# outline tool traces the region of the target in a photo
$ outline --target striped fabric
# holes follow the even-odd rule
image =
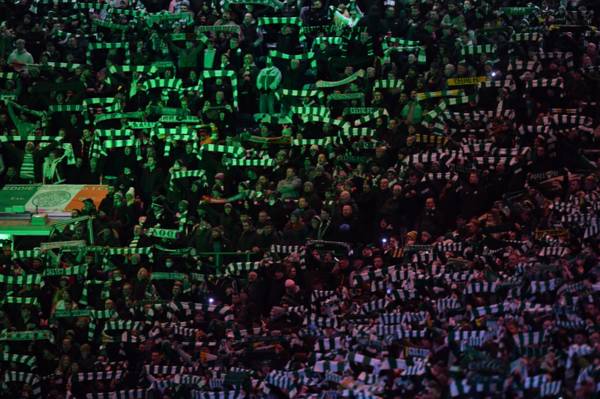
[[[25,152],[24,155],[23,160],[21,164],[19,175],[21,179],[28,181],[32,181],[34,178],[34,162],[33,153]]]

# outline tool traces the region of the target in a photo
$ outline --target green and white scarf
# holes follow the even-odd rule
[[[123,49],[125,52],[125,58],[128,63],[131,58],[130,46],[128,42],[114,42],[110,43],[102,42],[89,42],[86,52],[86,58],[89,64],[91,61],[91,57],[92,51],[96,50],[113,49]]]
[[[235,72],[231,70],[205,70],[202,74],[202,79],[207,79],[212,78],[219,79],[226,78],[230,79],[231,84],[233,93],[233,102],[234,108],[238,109],[238,86],[237,77]]]
[[[10,332],[4,329],[0,334],[0,342],[8,341],[12,342],[19,341],[32,341],[47,340],[54,344],[54,337],[53,333],[49,330],[41,330],[19,331],[14,331]]]
[[[332,88],[342,86],[349,84],[353,82],[359,78],[363,77],[365,72],[361,69],[345,78],[337,81],[316,81],[316,87],[320,89],[327,88]]]
[[[269,58],[279,58],[285,60],[297,60],[301,62],[308,61],[310,62],[310,68],[314,69],[317,68],[317,63],[315,58],[315,54],[311,51],[305,53],[299,54],[291,54],[285,53],[275,50],[271,50],[269,53]]]
[[[497,46],[492,44],[485,44],[483,45],[473,45],[465,46],[461,48],[461,56],[473,55],[488,54],[497,52]]]

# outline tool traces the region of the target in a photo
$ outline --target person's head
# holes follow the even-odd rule
[[[146,164],[148,168],[152,168],[156,166],[156,162],[154,157],[153,155],[149,155],[147,158],[147,160]]]
[[[267,223],[263,228],[263,234],[268,236],[272,234],[274,230],[274,228],[272,224],[271,223]]]
[[[248,12],[244,14],[243,23],[247,25],[249,25],[253,23],[254,19],[252,14]]]
[[[307,198],[301,197],[298,200],[298,208],[303,209],[307,209],[309,204],[308,203],[306,199]]]
[[[276,268],[273,275],[276,280],[280,280],[284,277],[284,273],[280,266],[277,268]]]
[[[183,289],[183,285],[181,281],[176,281],[173,286],[172,291],[172,295],[175,299],[175,297],[179,297],[182,293]]]
[[[242,224],[242,231],[244,232],[248,232],[252,230],[252,225],[250,221],[248,220],[244,220],[246,221],[242,221],[241,226]]]
[[[304,193],[312,193],[314,190],[314,184],[310,181],[306,181],[303,185],[303,189]]]
[[[380,269],[382,268],[384,264],[382,256],[378,255],[377,255],[373,257],[373,265],[375,269]]]
[[[211,237],[213,240],[222,238],[221,237],[221,230],[218,228],[216,227],[211,229]]]
[[[402,186],[399,184],[394,184],[392,188],[392,193],[394,197],[394,198],[398,198],[401,195],[402,191]]]
[[[178,208],[179,212],[185,212],[188,210],[189,204],[187,200],[181,200],[178,205]]]
[[[380,91],[378,90],[373,93],[373,101],[371,101],[375,104],[381,104],[383,101],[383,93]]]
[[[266,224],[269,220],[270,219],[269,215],[266,210],[261,210],[258,214],[258,223],[262,225]]]
[[[131,296],[133,292],[133,288],[131,284],[130,283],[126,283],[123,285],[122,292],[123,296],[127,298]]]
[[[248,283],[257,281],[258,277],[258,274],[254,271],[250,271],[252,272],[248,273]]]
[[[479,182],[479,177],[476,171],[471,171],[468,176],[468,180],[469,184],[473,185],[477,185]]]
[[[541,158],[545,157],[546,153],[545,147],[541,145],[540,145],[536,147],[536,156],[540,158]]]
[[[8,178],[12,178],[16,177],[17,173],[17,170],[15,166],[9,166],[7,169],[7,176]]]
[[[26,44],[25,40],[21,39],[19,39],[15,41],[15,48],[20,52],[21,52],[25,50],[25,44]]]
[[[428,197],[425,201],[425,208],[428,210],[435,210],[436,207],[435,200],[433,197]]]
[[[62,347],[63,351],[67,352],[71,350],[72,348],[72,339],[68,337],[67,337],[62,340]]]
[[[295,177],[295,171],[293,167],[288,167],[286,170],[286,178],[291,178]]]
[[[327,162],[327,157],[325,153],[319,153],[317,157],[317,164],[320,165],[325,165]]]
[[[251,66],[254,62],[253,55],[249,53],[244,55],[243,60],[244,66],[249,67],[247,66]]]
[[[149,273],[147,269],[143,267],[142,267],[138,270],[137,275],[138,280],[147,280],[149,277]]]
[[[342,206],[342,215],[347,218],[347,217],[351,217],[353,213],[353,209],[351,205],[347,204]]]
[[[161,362],[163,357],[161,352],[157,350],[153,350],[151,353],[151,363],[156,365],[160,363]]]
[[[224,102],[225,96],[224,92],[222,90],[218,90],[215,94],[215,99],[217,103],[221,103]]]
[[[297,291],[297,287],[294,281],[290,278],[285,281],[285,286],[286,294],[290,295],[294,295]]]
[[[389,184],[389,180],[387,178],[383,178],[379,180],[379,189],[382,191],[384,191],[388,189]]]

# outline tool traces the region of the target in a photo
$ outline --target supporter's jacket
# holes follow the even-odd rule
[[[277,89],[281,81],[282,77],[281,71],[275,66],[271,66],[262,69],[259,73],[257,78],[256,83],[258,90],[263,91],[272,91]]]

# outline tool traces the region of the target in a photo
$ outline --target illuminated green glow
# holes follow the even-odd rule
[[[4,227],[0,227],[0,238],[4,235],[11,236],[49,236],[51,228],[50,226],[34,226],[28,225],[26,226],[18,226]]]

